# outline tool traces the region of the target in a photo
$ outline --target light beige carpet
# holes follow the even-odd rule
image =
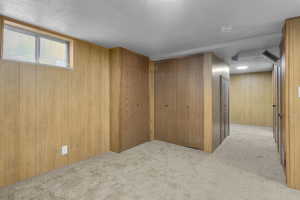
[[[275,150],[275,146],[270,128],[235,125],[231,126],[231,135],[212,155],[192,149],[186,148],[163,142],[157,141],[150,142],[136,147],[120,154],[112,153],[107,153],[93,159],[76,164],[66,168],[54,171],[42,176],[36,177],[9,187],[0,189],[0,200],[64,200],[74,199],[83,200],[185,200],[191,199],[196,200],[300,200],[300,192],[287,188],[284,182],[283,172],[279,162],[279,157]]]

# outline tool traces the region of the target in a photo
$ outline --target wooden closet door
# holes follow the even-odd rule
[[[148,86],[148,58],[138,55],[126,50],[122,50],[122,57],[121,94],[120,123],[121,147],[121,151],[135,146],[144,142],[148,141],[150,136],[149,129],[149,109]]]
[[[155,88],[156,86],[155,105],[155,139],[175,143],[177,143],[177,129],[176,100],[177,92],[176,88],[177,80],[177,63],[174,59],[170,61],[162,62],[157,65],[156,81]]]
[[[177,109],[177,138],[179,139],[178,144],[189,147],[193,148],[202,149],[203,145],[203,94],[202,73],[202,56],[191,56],[186,58],[180,59],[178,60],[177,69]]]
[[[203,149],[203,103],[202,56],[192,56],[186,58],[176,59],[164,61],[157,64],[156,81],[156,107],[155,116],[156,124],[155,139],[161,140],[184,146],[200,149]]]
[[[189,87],[190,83],[189,79],[190,72],[189,66],[187,66],[187,62],[186,59],[181,59],[177,61],[177,81],[175,85],[176,85],[176,105],[177,109],[176,116],[176,123],[178,128],[176,130],[176,141],[173,142],[177,144],[184,146],[190,146],[189,141],[189,137],[191,133],[192,128],[190,112],[191,112],[191,97],[190,92],[191,94],[191,88]]]

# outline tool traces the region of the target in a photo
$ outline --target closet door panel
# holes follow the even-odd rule
[[[149,113],[148,86],[148,60],[147,58],[133,53],[129,51],[123,50],[122,55],[122,66],[121,89],[121,106],[120,111],[121,115],[120,120],[121,146],[121,150],[127,149],[142,143],[149,140]]]
[[[156,124],[155,139],[161,140],[172,143],[193,148],[203,149],[203,91],[202,56],[197,55],[184,58],[168,60],[157,63],[156,82],[156,107],[155,116]]]
[[[156,123],[155,124],[156,131],[155,132],[155,139],[176,143],[177,127],[176,120],[177,122],[176,109],[176,95],[177,91],[176,88],[177,72],[176,61],[169,61],[158,64],[160,65],[157,67],[156,78],[156,85],[155,83],[156,90],[155,101],[156,105],[155,118]]]
[[[177,118],[179,127],[178,129],[182,139],[182,145],[187,146],[193,148],[202,149],[203,145],[203,97],[202,68],[202,57],[197,55],[198,56],[192,56],[182,59],[178,60],[178,66],[177,99],[177,108],[178,106]]]

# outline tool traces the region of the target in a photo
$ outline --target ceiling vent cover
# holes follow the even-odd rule
[[[254,61],[267,61],[273,63],[274,63],[278,62],[279,58],[279,56],[277,56],[279,53],[279,48],[275,47],[277,48],[259,49],[244,51],[242,51],[238,53],[234,56],[232,58],[233,61],[241,62]]]

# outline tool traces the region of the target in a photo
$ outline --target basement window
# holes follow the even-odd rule
[[[66,39],[47,32],[36,29],[22,25],[17,24],[9,21],[4,21],[3,38],[3,49],[2,58],[4,59],[25,62],[37,63],[38,64],[53,66],[68,68],[72,68],[71,61],[71,48],[72,40]]]

